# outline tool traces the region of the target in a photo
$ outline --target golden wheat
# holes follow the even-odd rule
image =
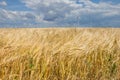
[[[120,29],[108,28],[104,29],[100,28],[99,29],[95,28],[88,29],[82,28],[50,28],[46,29],[34,28],[29,29],[23,28],[25,29],[0,29],[0,80],[120,80]]]

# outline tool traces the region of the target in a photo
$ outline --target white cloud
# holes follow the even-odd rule
[[[14,27],[18,26],[16,27],[34,27],[32,26],[37,27],[39,27],[51,25],[52,27],[53,23],[44,21],[42,20],[41,16],[37,15],[34,13],[30,11],[9,11],[4,9],[0,9],[0,27],[10,27],[10,26]]]
[[[18,24],[21,25],[27,23],[25,24],[29,23],[27,24],[34,22],[35,18],[35,15],[31,12],[29,12],[25,11],[27,12],[23,11],[9,11],[4,9],[0,9],[0,23],[1,25],[0,26],[4,26],[2,25],[6,26],[8,24],[12,25],[10,26]]]
[[[7,3],[5,1],[1,1],[3,2],[0,2],[0,6],[7,6]]]
[[[83,26],[114,26],[112,27],[120,26],[120,8],[120,4],[113,5],[113,4],[105,2],[95,3],[89,0],[22,0],[23,4],[24,2],[26,6],[32,9],[32,11],[31,12],[19,11],[5,11],[7,10],[0,11],[0,20],[2,20],[4,22],[8,20],[10,23],[10,21],[14,21],[15,23],[19,23],[19,22],[23,23],[32,24],[37,23],[37,25],[44,26],[76,26],[74,25]]]
[[[0,17],[3,17],[0,19],[7,19],[15,21],[18,20],[27,20],[32,18],[33,20],[33,16],[32,13],[25,11],[27,12],[23,11],[24,12],[20,11],[10,11],[3,9],[1,9],[0,13]]]
[[[98,3],[93,3],[92,1],[88,0],[25,0],[23,1],[26,5],[26,6],[32,9],[39,15],[43,17],[43,20],[49,21],[53,21],[62,20],[68,16],[65,15],[70,15],[70,16],[72,15],[74,17],[76,15],[81,17],[82,14],[88,14],[88,15],[92,13],[93,14],[97,13],[98,15],[99,13],[103,15],[100,16],[104,15],[104,18],[106,14],[106,17],[108,13],[109,16],[120,15],[119,13],[120,11],[120,4],[114,5],[113,5],[109,3],[102,2]],[[76,1],[79,1],[80,4],[76,4]],[[72,14],[73,13],[75,14]]]

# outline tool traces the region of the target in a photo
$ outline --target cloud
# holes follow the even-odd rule
[[[7,3],[5,1],[1,1],[3,2],[0,2],[0,6],[7,6]]]
[[[11,11],[3,9],[0,9],[0,27],[48,27],[46,26],[51,25],[52,27],[53,24],[49,22],[43,21],[39,15],[37,15],[34,13],[30,11]]]
[[[50,0],[52,1],[48,0],[24,0],[23,2],[25,3],[27,7],[31,8],[36,14],[37,15],[42,16],[42,19],[45,21],[52,22],[56,25],[61,26],[61,25],[65,26],[66,25],[71,26],[75,25],[82,26],[120,26],[119,22],[120,20],[120,19],[117,18],[120,18],[120,4],[113,5],[110,3],[105,2],[93,3],[92,1],[88,0]],[[112,22],[114,23],[111,23]]]
[[[29,12],[25,11],[27,12],[23,11],[24,12],[20,11],[9,11],[4,9],[0,9],[0,23],[1,25],[0,26],[6,26],[7,24],[11,26],[14,25],[12,26],[17,25],[22,25],[26,24],[33,23],[35,19],[35,15],[33,13]]]
[[[24,2],[25,2],[27,7],[32,8],[37,14],[38,15],[43,16],[43,20],[50,21],[55,21],[57,19],[64,18],[66,14],[69,14],[72,9],[73,9],[75,8],[69,5],[73,2],[71,2],[68,0],[50,0],[52,1],[46,0],[33,0],[35,1],[31,0],[24,0]]]
[[[102,1],[98,3],[95,3],[89,0],[22,0],[22,1],[25,5],[27,7],[33,10],[31,11],[15,11],[1,10],[0,13],[0,24],[4,23],[5,24],[18,24],[22,26],[23,23],[26,27],[27,25],[30,26],[65,26],[90,26],[92,27],[97,26],[101,27],[99,26],[107,27],[105,26],[120,27],[120,8],[120,4],[115,4],[115,5],[108,2],[104,2]]]

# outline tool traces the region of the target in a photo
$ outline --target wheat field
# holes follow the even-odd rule
[[[23,28],[19,29],[19,28],[10,29],[3,28],[5,29],[0,29],[0,80],[120,80],[120,29],[118,28]]]

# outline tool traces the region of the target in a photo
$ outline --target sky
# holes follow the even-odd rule
[[[120,0],[0,0],[0,27],[120,27]]]

